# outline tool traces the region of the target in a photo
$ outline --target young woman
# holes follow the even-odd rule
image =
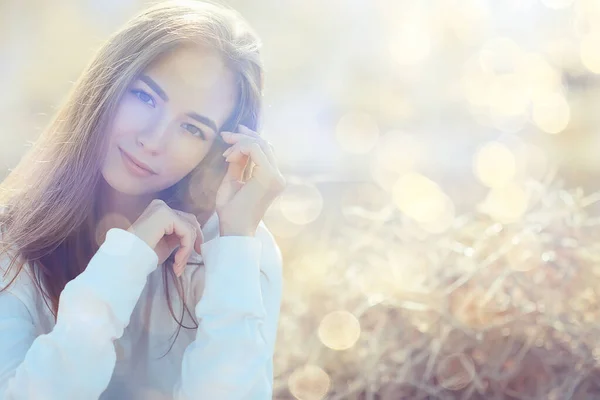
[[[85,71],[47,129],[0,187],[2,248],[0,266],[0,399],[270,399],[272,395],[272,364],[282,287],[280,251],[261,220],[268,206],[286,185],[277,167],[272,147],[256,133],[261,108],[262,74],[258,39],[241,17],[230,9],[210,4],[180,1],[156,4],[131,20],[108,40]]]

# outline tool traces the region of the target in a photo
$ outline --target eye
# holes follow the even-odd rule
[[[203,132],[197,127],[194,125],[185,123],[181,125],[183,126],[182,127],[191,133],[200,137],[204,140],[206,140],[206,138]]]
[[[135,89],[136,90],[131,90],[131,93],[135,95],[138,99],[154,108],[155,107],[155,103],[153,97],[149,94],[143,90]]]

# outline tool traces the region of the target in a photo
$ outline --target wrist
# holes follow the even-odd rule
[[[244,230],[221,229],[220,230],[220,235],[221,237],[226,236],[247,236],[252,237],[256,236],[254,231]]]
[[[219,226],[220,232],[220,236],[248,236],[252,237],[255,236],[255,229],[251,229],[246,227],[237,226],[237,227],[231,224],[227,224],[226,222],[221,222]]]
[[[254,237],[258,226],[258,221],[253,221],[245,215],[238,215],[231,217],[226,217],[219,214],[218,216],[220,236],[247,236]]]

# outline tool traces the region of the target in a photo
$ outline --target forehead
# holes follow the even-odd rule
[[[226,64],[222,56],[214,50],[200,45],[185,45],[176,48],[159,56],[144,70],[144,74],[150,76],[163,90],[168,97],[168,105],[181,112],[193,111],[207,116],[216,122],[217,126],[221,126],[233,110],[237,96],[237,88],[235,84],[235,74]]]

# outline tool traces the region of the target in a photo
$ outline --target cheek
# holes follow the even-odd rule
[[[204,158],[208,153],[210,149],[210,143],[201,141],[191,138],[179,138],[176,142],[171,144],[168,158],[170,175],[176,177],[180,178],[186,175],[194,169]]]

